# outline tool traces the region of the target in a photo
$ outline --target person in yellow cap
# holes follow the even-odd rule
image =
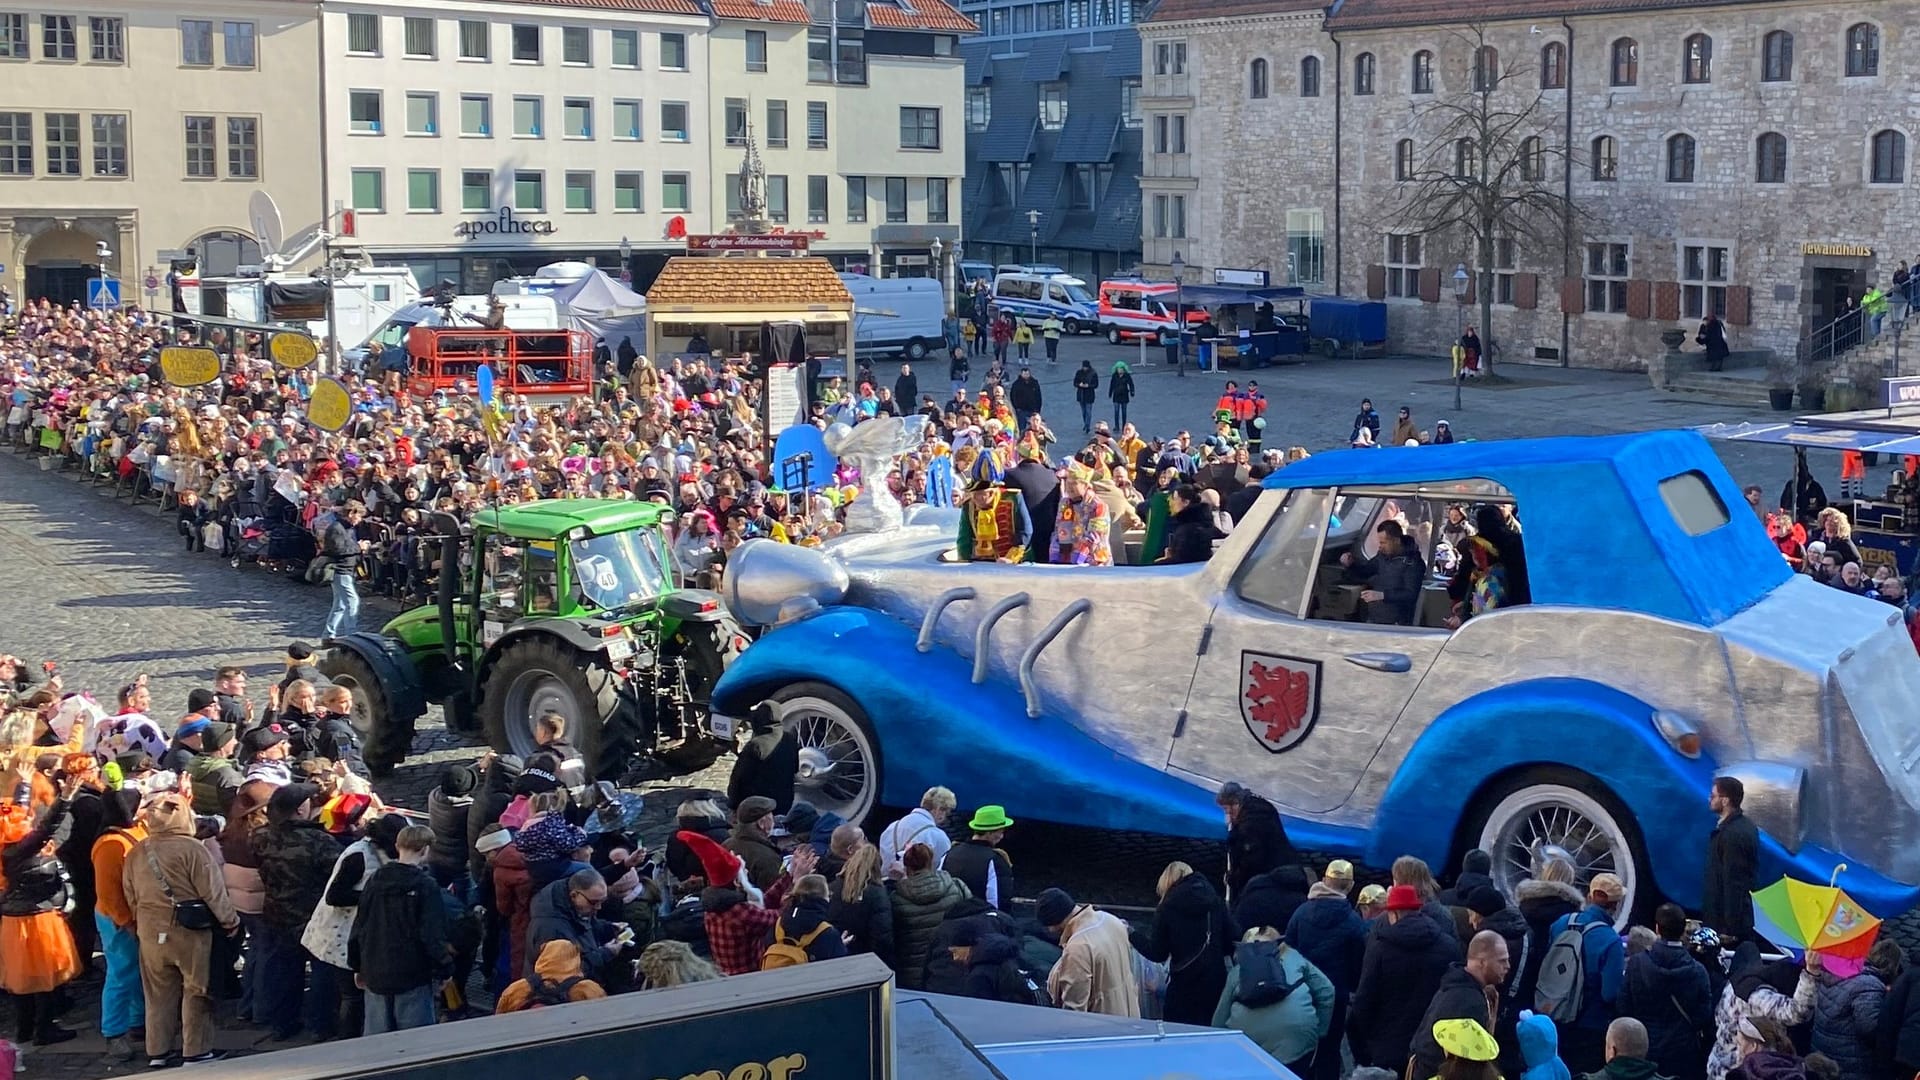
[[[1113,561],[1110,539],[1111,517],[1106,503],[1092,493],[1094,470],[1082,461],[1071,460],[1061,472],[1061,495],[1051,542],[1050,561],[1056,564],[1111,566]]]
[[[1433,1025],[1433,1036],[1445,1055],[1433,1080],[1501,1080],[1501,1075],[1494,1063],[1499,1053],[1498,1044],[1484,1026],[1472,1019],[1458,1018],[1438,1021]]]

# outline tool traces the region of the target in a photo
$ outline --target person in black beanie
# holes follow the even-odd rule
[[[434,835],[427,865],[441,887],[463,883],[468,877],[469,843],[467,839],[467,826],[481,776],[471,765],[455,764],[443,773],[442,782],[428,793],[428,821]]]

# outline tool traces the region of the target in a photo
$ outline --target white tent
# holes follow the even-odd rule
[[[635,348],[644,351],[645,333],[645,298],[602,271],[597,270],[551,295],[568,315],[573,328],[588,332],[607,342],[610,349],[617,349],[623,337],[633,337]]]

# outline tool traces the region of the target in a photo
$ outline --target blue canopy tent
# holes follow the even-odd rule
[[[1302,311],[1298,322],[1282,317],[1274,330],[1254,330],[1253,312],[1249,309],[1240,320],[1236,333],[1205,337],[1189,329],[1188,344],[1196,350],[1203,367],[1215,366],[1212,361],[1224,347],[1230,347],[1243,367],[1268,366],[1276,356],[1305,355],[1307,351],[1306,320]],[[1305,306],[1306,294],[1301,287],[1279,286],[1188,285],[1181,288],[1179,301],[1187,310],[1197,307],[1215,309],[1238,307],[1253,309],[1265,304],[1294,303],[1297,312]]]

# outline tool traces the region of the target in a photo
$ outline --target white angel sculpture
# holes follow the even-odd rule
[[[852,427],[837,422],[827,429],[824,439],[827,447],[839,460],[851,463],[860,473],[860,493],[847,507],[845,523],[847,533],[899,530],[903,524],[903,507],[890,489],[886,479],[897,466],[899,458],[922,443],[929,421],[927,416],[917,414],[907,417],[881,417]]]

